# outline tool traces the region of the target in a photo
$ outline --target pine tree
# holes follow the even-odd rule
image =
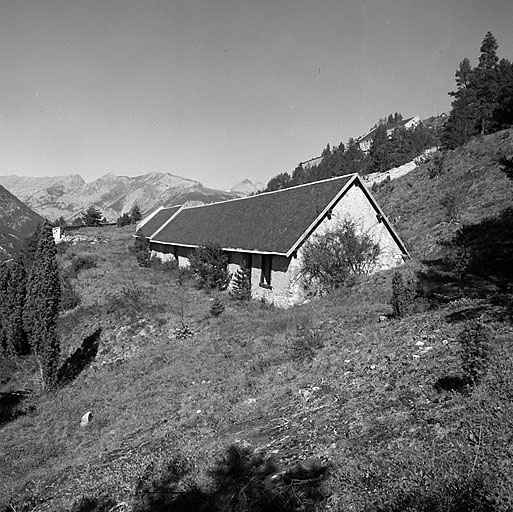
[[[8,355],[7,338],[7,333],[8,319],[9,319],[7,306],[8,302],[8,296],[7,289],[10,277],[10,273],[7,264],[1,262],[0,267],[0,355]]]
[[[504,129],[513,125],[513,65],[508,59],[501,59],[498,66],[498,76],[499,88],[497,98],[497,104],[493,114],[494,122],[496,129]]]
[[[390,142],[387,135],[387,131],[384,125],[379,125],[376,131],[369,151],[370,167],[370,172],[382,172],[388,170],[390,167]]]
[[[31,350],[36,356],[40,371],[43,390],[52,388],[56,383],[60,351],[60,344],[57,335],[56,325],[59,308],[61,291],[59,273],[56,258],[56,249],[50,224],[46,223],[42,227],[36,252],[36,257],[29,274],[23,320],[24,328],[28,335]]]
[[[449,95],[455,98],[452,104],[452,109],[446,122],[443,131],[441,139],[443,146],[449,149],[453,149],[465,143],[474,135],[478,133],[476,126],[476,120],[478,116],[477,109],[477,93],[473,83],[473,72],[469,60],[464,58],[455,74],[456,80],[457,90],[449,93]]]
[[[93,205],[90,205],[86,211],[81,214],[82,223],[86,226],[97,226],[101,225],[104,220],[102,212],[97,208]]]
[[[360,172],[363,168],[365,164],[365,157],[363,152],[360,148],[357,142],[352,138],[350,138],[347,143],[345,152],[343,158],[344,162],[345,172],[349,173],[353,173]]]
[[[129,214],[125,213],[124,212],[117,220],[117,227],[123,227],[131,224],[131,220]]]
[[[481,53],[478,66],[474,71],[474,77],[478,107],[478,111],[477,128],[481,134],[489,133],[491,129],[493,113],[497,105],[497,98],[499,90],[499,86],[498,65],[499,59],[496,53],[498,48],[498,44],[494,36],[489,31],[484,39],[480,49]]]
[[[472,68],[468,59],[462,61],[456,75],[457,90],[449,93],[454,99],[451,111],[442,133],[442,145],[449,149],[453,149],[465,143],[473,136],[479,133],[484,134],[491,133],[507,124],[508,114],[503,118],[503,111],[513,104],[511,93],[513,89],[511,85],[513,69],[510,62],[503,59],[499,62],[497,54],[498,44],[494,36],[488,31],[480,48],[481,53],[477,67]]]
[[[138,205],[134,205],[130,211],[129,216],[131,224],[135,224],[139,222],[142,218],[142,213]]]
[[[7,299],[6,308],[8,312],[8,318],[6,332],[6,339],[7,349],[10,355],[25,355],[29,353],[29,346],[27,337],[23,323],[23,314],[26,295],[27,277],[27,273],[22,258],[18,257],[10,266],[9,279],[7,285]]]
[[[24,238],[20,250],[20,254],[22,255],[24,262],[26,268],[29,268],[32,264],[34,260],[36,252],[41,229],[42,225],[38,224],[29,236]]]

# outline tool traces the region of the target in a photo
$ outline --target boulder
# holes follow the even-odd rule
[[[89,425],[89,424],[92,420],[93,414],[89,411],[82,416],[80,423],[80,427],[85,427]]]

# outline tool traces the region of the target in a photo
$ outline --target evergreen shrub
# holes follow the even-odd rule
[[[136,234],[133,245],[129,249],[131,253],[135,256],[139,266],[146,267],[150,266],[150,246],[149,241],[145,238],[140,229]]]
[[[487,372],[491,354],[490,333],[486,326],[477,320],[472,320],[467,322],[457,339],[461,346],[462,370],[467,381],[472,385],[476,385],[480,382]]]
[[[219,298],[215,298],[210,308],[210,312],[211,316],[216,317],[220,316],[225,310],[225,306],[224,305]]]
[[[412,279],[405,278],[401,272],[395,272],[392,281],[392,295],[390,303],[392,307],[394,316],[397,318],[403,318],[411,311],[412,305],[416,295],[415,284]]]
[[[227,269],[228,265],[228,256],[222,250],[218,244],[212,243],[208,243],[195,249],[190,258],[190,269],[196,277],[197,287],[209,290],[215,289],[222,290],[227,289],[231,276]]]

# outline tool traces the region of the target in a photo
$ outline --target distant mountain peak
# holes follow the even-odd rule
[[[152,172],[133,177],[118,176],[112,172],[108,173],[86,184],[81,177],[39,178],[27,178],[15,176],[7,177],[0,177],[0,183],[34,210],[53,221],[61,216],[70,221],[79,217],[80,213],[92,205],[100,209],[108,221],[114,221],[121,215],[129,211],[136,203],[144,213],[157,205],[182,204],[188,201],[193,201],[198,204],[230,199],[238,195],[235,193],[207,188],[200,182],[165,172]]]
[[[245,178],[230,189],[230,191],[243,195],[248,195],[256,192],[263,189],[264,185],[253,178]]]

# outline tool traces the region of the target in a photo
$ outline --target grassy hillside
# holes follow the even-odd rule
[[[513,302],[506,288],[487,296],[466,296],[441,304],[418,296],[407,318],[393,318],[390,303],[393,272],[380,273],[353,287],[284,311],[254,303],[243,305],[231,301],[226,294],[198,292],[183,273],[155,268],[139,268],[127,248],[132,243],[130,228],[86,228],[83,233],[97,240],[80,242],[59,257],[64,267],[76,256],[96,256],[98,266],[79,272],[75,285],[83,304],[59,319],[63,349],[63,386],[53,393],[39,394],[35,367],[30,359],[2,363],[0,392],[31,388],[35,391],[16,418],[0,426],[0,502],[7,511],[105,510],[134,511],[201,510],[460,511],[504,511],[513,509],[513,479],[511,437],[513,430],[513,381],[511,377],[513,330]],[[382,188],[377,194],[417,257],[438,256],[437,238],[453,235],[462,221],[477,223],[511,205],[511,185],[499,172],[494,155],[513,140],[508,132],[472,144],[448,156],[437,178],[425,167]],[[446,191],[461,189],[467,191],[456,220],[445,221],[440,201]],[[480,320],[480,337],[489,352],[463,342],[473,340],[471,318]],[[469,362],[488,370],[475,386],[468,381]],[[417,260],[400,270],[406,278],[422,273],[422,265]],[[209,312],[214,298],[221,298],[227,310],[215,318]],[[93,418],[85,429],[79,426],[81,416],[91,410]]]
[[[404,177],[381,185],[375,193],[377,199],[416,258],[432,258],[438,256],[440,252],[439,240],[449,238],[463,224],[475,224],[487,217],[496,215],[513,205],[513,181],[508,179],[498,163],[500,156],[513,154],[513,130],[509,129],[481,138],[475,138],[464,146],[452,151],[448,151],[439,163],[432,160],[422,165]]]

